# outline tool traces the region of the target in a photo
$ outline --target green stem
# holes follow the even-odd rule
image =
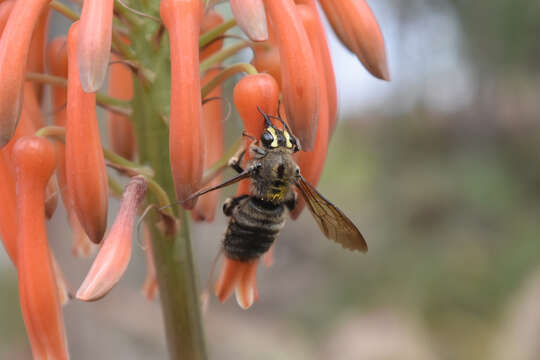
[[[251,47],[253,43],[246,41],[241,41],[222,50],[209,57],[200,63],[200,73],[203,74],[207,71],[212,67],[220,63],[246,47]]]
[[[52,0],[49,4],[50,7],[67,18],[73,21],[75,21],[79,20],[79,15],[73,11],[68,7],[60,2],[56,0]]]
[[[203,99],[215,88],[221,84],[226,80],[235,74],[239,73],[244,72],[250,75],[258,73],[255,67],[250,64],[246,63],[238,63],[231,66],[223,70],[208,82],[201,88],[201,95]]]
[[[203,48],[210,43],[216,38],[235,26],[237,21],[233,18],[206,32],[199,37],[199,48]]]
[[[187,212],[173,204],[169,209],[171,214],[178,213],[181,222],[180,231],[170,234],[157,225],[162,220],[158,212],[150,212],[146,221],[152,236],[152,245],[168,346],[170,359],[178,359],[203,360],[207,359],[201,315],[200,300],[196,273],[193,259],[189,227],[189,217]],[[142,162],[151,164],[155,174],[153,179],[165,192],[166,197],[161,199],[154,193],[150,194],[149,202],[162,204],[175,196],[169,159],[168,129],[161,118],[159,106],[155,104],[158,94],[162,93],[163,84],[159,78],[154,85],[147,89],[136,79],[135,84],[135,92],[133,102],[134,109],[133,116],[136,131],[139,154]],[[150,188],[154,185],[149,183]]]
[[[124,111],[129,110],[130,106],[130,102],[123,100],[111,97],[102,93],[96,93],[96,100],[98,104],[107,106],[111,107],[111,110],[114,111],[121,112],[126,115],[130,115]],[[26,72],[26,80],[40,83],[44,83],[58,86],[67,87],[67,79],[43,73]]]

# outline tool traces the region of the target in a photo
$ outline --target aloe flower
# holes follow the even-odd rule
[[[369,6],[365,0],[318,0],[324,10],[334,30],[342,42],[349,50],[353,52],[372,75],[383,80],[390,80],[390,76],[387,62],[385,46],[383,36],[377,21]]]
[[[0,114],[0,148],[6,145],[14,134],[19,117],[22,104],[24,79],[30,46],[34,29],[49,0],[32,0],[30,1],[16,1],[11,11],[0,40],[0,79],[3,79],[0,83]]]
[[[84,0],[80,14],[57,0],[6,0],[0,2],[0,240],[17,271],[21,309],[34,359],[69,359],[68,344],[61,307],[69,301],[96,301],[108,295],[126,272],[134,247],[136,224],[141,226],[146,254],[146,272],[142,292],[149,301],[159,293],[170,358],[207,359],[200,302],[190,234],[190,219],[209,221],[221,216],[222,192],[216,191],[198,198],[193,194],[208,186],[218,186],[230,176],[224,170],[244,151],[234,169],[239,172],[254,159],[253,149],[270,123],[277,128],[287,127],[300,143],[294,158],[306,180],[316,186],[324,168],[330,138],[337,120],[337,92],[332,62],[320,15],[314,0],[229,0],[234,19],[228,19],[213,8],[215,0],[154,0],[142,1]],[[366,3],[359,0],[319,1],[339,36],[375,76],[388,78],[382,33]],[[221,303],[233,294],[242,309],[251,308],[258,299],[257,276],[259,262],[270,267],[274,260],[272,248],[244,262],[225,254],[213,291]],[[74,297],[61,266],[64,262],[49,247],[47,215],[52,216],[58,192],[62,199],[73,235],[73,253],[78,257],[99,250]],[[63,35],[46,44],[50,16],[53,10],[71,22]],[[228,142],[230,113],[239,114],[244,132],[231,146]],[[237,196],[253,197],[253,181],[244,173],[235,190]],[[101,141],[97,106],[105,111],[109,142]],[[250,63],[230,62],[235,54],[248,47],[254,53]],[[107,223],[109,205],[115,197],[122,200],[112,225]],[[288,202],[289,216],[296,219],[305,207],[301,198],[295,208]],[[228,33],[239,24],[241,36]],[[101,90],[108,71],[107,89]],[[47,86],[51,96],[42,96]]]

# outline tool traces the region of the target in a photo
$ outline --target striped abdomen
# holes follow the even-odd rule
[[[281,204],[275,204],[258,200],[252,196],[240,201],[240,203],[233,209],[223,245],[225,252],[228,258],[241,261],[247,261],[256,259],[268,251],[284,224],[284,206]]]

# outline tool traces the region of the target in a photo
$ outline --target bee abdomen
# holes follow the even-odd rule
[[[283,210],[283,205],[279,204],[271,208],[264,208],[260,206],[251,198],[244,202],[234,209],[225,237],[223,246],[227,257],[235,260],[244,261],[250,261],[258,258],[269,250],[284,224]]]

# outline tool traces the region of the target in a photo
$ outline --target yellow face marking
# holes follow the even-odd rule
[[[270,127],[269,127],[265,130],[267,131],[273,136],[273,140],[270,146],[274,148],[277,147],[278,147],[278,140],[277,133],[276,133],[274,128]]]
[[[288,148],[292,148],[293,146],[291,141],[291,137],[287,130],[284,130],[283,133],[286,140],[286,147]]]

